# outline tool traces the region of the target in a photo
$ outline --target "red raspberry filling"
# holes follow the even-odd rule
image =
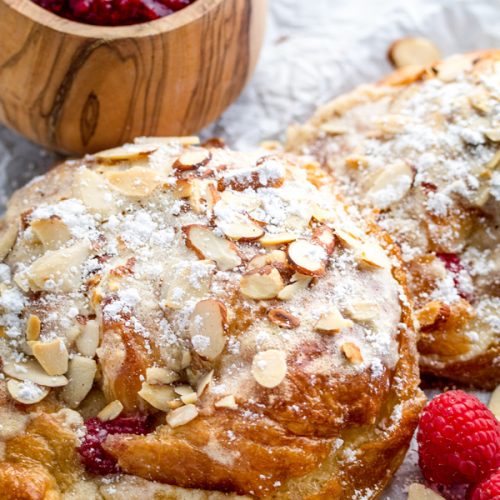
[[[62,17],[76,21],[89,24],[110,26],[127,25],[141,23],[157,19],[173,13],[191,4],[195,0],[33,0],[38,5]]]
[[[500,468],[500,424],[488,408],[475,397],[467,394],[459,390],[437,395],[423,411],[420,421],[417,436],[419,447],[419,464],[423,474],[427,481],[444,485],[465,484],[474,484]]]
[[[77,450],[80,455],[82,463],[88,472],[101,475],[119,473],[120,469],[114,457],[112,456],[103,449],[102,444],[109,434],[126,434],[143,435],[147,434],[153,430],[150,422],[146,416],[137,415],[135,416],[119,417],[113,420],[104,422],[96,418],[91,418],[85,422],[87,432],[80,446]]]

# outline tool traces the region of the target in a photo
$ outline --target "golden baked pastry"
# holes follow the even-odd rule
[[[410,272],[410,283],[421,327],[419,340],[420,362],[423,371],[491,389],[500,383],[500,248],[500,172],[500,50],[451,57],[433,66],[411,66],[403,68],[376,85],[364,85],[320,108],[307,124],[289,129],[288,149],[314,154],[333,172],[350,202],[378,213],[378,222],[400,244],[404,260]]]
[[[221,147],[202,147],[189,140],[148,139],[61,165],[14,194],[5,217],[1,241],[1,351],[3,379],[0,383],[0,413],[8,425],[0,429],[0,489],[8,499],[131,498],[206,499],[229,498],[338,499],[377,497],[403,458],[424,401],[418,383],[414,327],[395,245],[373,223],[358,223],[354,213],[333,195],[332,179],[301,159],[264,153],[240,154]]]

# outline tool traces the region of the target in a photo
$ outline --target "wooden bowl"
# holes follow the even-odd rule
[[[239,94],[253,71],[262,42],[266,15],[266,0],[198,0],[179,12],[151,22],[122,27],[100,27],[70,21],[59,17],[28,0],[0,0],[0,121],[37,143],[60,152],[80,154],[109,148],[143,135],[165,135],[172,136],[192,134],[218,117]]]

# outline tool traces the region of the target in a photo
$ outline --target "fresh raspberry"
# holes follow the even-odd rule
[[[78,450],[83,464],[88,471],[95,474],[103,475],[120,472],[120,469],[114,457],[112,456],[103,449],[102,444],[109,434],[128,434],[143,435],[149,433],[152,429],[147,417],[137,415],[135,416],[119,417],[113,420],[104,422],[96,418],[91,418],[85,422],[87,432]]]
[[[500,499],[500,470],[497,470],[496,472],[473,488],[470,495],[470,500],[496,500]]]
[[[456,389],[437,396],[427,405],[421,416],[417,436],[419,447],[419,464],[425,478],[430,482],[448,485],[478,482],[500,467],[500,424],[490,410],[475,397]]]
[[[471,302],[473,298],[469,290],[463,288],[469,288],[463,286],[463,282],[461,280],[465,277],[469,280],[469,276],[462,263],[460,258],[457,254],[453,253],[437,253],[436,255],[443,263],[446,269],[453,275],[453,279],[454,285],[459,295],[463,298]]]

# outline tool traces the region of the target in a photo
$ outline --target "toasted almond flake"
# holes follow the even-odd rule
[[[238,407],[234,395],[227,395],[214,403],[214,407],[220,408],[237,409]]]
[[[331,211],[321,207],[313,203],[311,214],[312,219],[320,223],[331,222],[335,219],[335,214]]]
[[[31,360],[23,363],[5,363],[3,367],[4,373],[9,376],[18,380],[35,382],[33,383],[47,387],[59,387],[64,386],[68,383],[68,379],[64,375],[52,376],[48,375],[36,361]]]
[[[166,385],[176,381],[179,379],[179,375],[174,371],[169,369],[158,367],[151,367],[146,369],[146,380],[148,384],[155,385]]]
[[[68,369],[68,351],[62,339],[57,338],[49,342],[33,341],[31,345],[32,351],[34,356],[49,376],[62,375],[66,373]]]
[[[335,228],[335,234],[339,239],[341,243],[345,248],[354,249],[358,248],[362,245],[362,241],[357,235],[350,231],[340,228]]]
[[[95,360],[81,356],[75,355],[69,362],[69,368],[67,374],[69,382],[64,388],[61,393],[62,398],[70,408],[77,408],[79,405],[91,390],[97,370],[97,365]]]
[[[268,317],[271,322],[282,328],[292,329],[300,326],[300,320],[294,316],[289,312],[281,308],[275,308],[268,311]]]
[[[180,397],[179,399],[174,399],[168,402],[167,405],[169,410],[174,410],[178,408],[183,406],[185,404],[181,401]],[[167,409],[166,411],[168,411]]]
[[[157,171],[144,167],[133,167],[126,170],[106,172],[104,174],[109,183],[119,192],[124,195],[129,197],[144,198],[150,195],[161,183],[161,178]]]
[[[94,154],[99,163],[107,164],[111,164],[123,161],[137,160],[146,157],[157,149],[156,146],[149,144],[137,145],[127,144],[127,145],[105,150]]]
[[[494,157],[490,160],[486,166],[487,169],[496,169],[499,165],[500,167],[500,150],[495,153]]]
[[[404,198],[411,188],[415,174],[412,168],[406,161],[398,160],[383,167],[374,173],[371,177],[368,183],[366,195],[373,204],[380,209],[384,209]]]
[[[50,390],[46,387],[40,386],[29,381],[21,381],[14,379],[10,379],[7,383],[7,389],[12,398],[16,401],[23,404],[34,404],[39,402],[45,398],[49,394]]]
[[[185,404],[193,404],[197,402],[198,398],[196,392],[192,392],[181,396],[181,401]]]
[[[287,256],[285,252],[280,250],[273,250],[268,253],[263,254],[259,254],[254,257],[248,262],[247,266],[247,270],[251,270],[256,269],[263,267],[267,265],[278,264],[287,264]]]
[[[325,262],[327,255],[324,249],[318,245],[302,239],[292,242],[288,247],[287,252],[290,262],[295,269],[302,274],[318,277],[323,275],[326,270]]]
[[[82,201],[88,211],[94,214],[101,214],[107,217],[119,211],[119,207],[115,201],[112,191],[109,189],[109,185],[104,176],[89,169],[84,167],[80,167],[75,174],[75,181],[73,185],[73,189],[74,197]]]
[[[206,259],[213,260],[221,271],[227,271],[233,269],[241,264],[241,259],[234,243],[226,239],[216,236],[211,229],[206,226],[200,225],[189,225],[182,228],[186,238],[186,246],[194,251],[200,259]]]
[[[197,385],[197,396],[200,397],[208,386],[209,386],[213,378],[214,371],[212,370],[210,371],[205,374],[198,380]]]
[[[16,241],[18,233],[18,228],[16,224],[11,223],[4,227],[0,233],[0,261],[3,261],[9,253],[13,247]]]
[[[199,300],[206,296],[209,292],[213,274],[215,270],[214,262],[210,260],[197,260],[199,261],[183,262],[181,266],[176,263],[165,273],[165,279],[161,288],[160,303],[164,308],[167,307],[173,309],[182,309],[188,300]],[[198,277],[193,281],[193,276]]]
[[[445,82],[450,82],[456,80],[456,78],[471,68],[472,62],[469,58],[464,57],[461,55],[456,55],[448,58],[440,62],[437,68],[438,78]]]
[[[500,420],[500,385],[496,387],[496,388],[491,395],[489,402],[488,407],[492,412],[495,416],[496,418]]]
[[[175,143],[183,145],[198,145],[200,142],[199,136],[144,136],[142,137],[138,137],[133,140],[135,144],[157,145],[161,146],[168,145]]]
[[[196,418],[198,415],[198,410],[196,406],[192,404],[188,404],[172,411],[168,414],[166,419],[168,424],[173,428],[184,425]]]
[[[366,264],[372,267],[381,268],[390,268],[391,264],[388,257],[384,251],[381,246],[376,243],[367,242],[363,244],[359,249],[358,257],[362,263]]]
[[[187,151],[177,158],[173,165],[174,168],[182,171],[195,169],[199,168],[208,164],[211,158],[211,154],[208,150],[200,149],[202,150]]]
[[[414,483],[409,486],[408,491],[408,496],[407,500],[445,500],[442,496],[430,489],[421,484]]]
[[[211,183],[209,183],[207,187],[206,196],[206,208],[208,213],[212,213],[213,210],[215,205],[220,201],[221,197],[221,195],[219,194],[215,185]]]
[[[252,241],[256,240],[260,238],[264,235],[264,230],[258,225],[247,219],[239,222],[225,223],[220,223],[219,226],[225,235],[230,239],[236,241]]]
[[[174,387],[174,392],[179,395],[182,396],[190,394],[194,392],[194,391],[190,385],[184,384],[182,385],[181,385]]]
[[[146,382],[143,382],[138,395],[152,406],[157,409],[165,412],[171,409],[170,402],[179,398],[178,397],[171,386],[167,385],[153,385]]]
[[[332,254],[335,246],[335,237],[332,229],[326,225],[322,225],[317,227],[313,229],[313,241],[322,247],[323,247],[328,256]]]
[[[41,322],[39,317],[35,315],[31,314],[28,319],[26,329],[26,339],[29,341],[33,341],[38,339],[40,334],[41,328]]]
[[[85,356],[92,357],[95,355],[97,348],[99,344],[100,337],[99,330],[99,324],[97,320],[91,320],[93,319],[87,321],[82,330],[80,334],[77,338],[75,342],[77,348],[80,353]]]
[[[401,68],[405,66],[416,65],[429,65],[441,59],[441,54],[435,45],[428,39],[421,37],[407,37],[395,41],[389,48],[388,56],[393,65],[397,68]]]
[[[82,281],[80,267],[90,254],[90,244],[86,241],[80,241],[71,247],[48,251],[32,263],[30,267],[25,271],[29,284],[31,290],[36,291],[44,291],[48,281],[50,285],[49,291],[67,293],[75,291],[81,285]]]
[[[440,323],[447,320],[451,312],[450,306],[442,301],[435,300],[427,303],[421,308],[416,311],[416,316],[422,330],[434,329]]]
[[[299,236],[296,234],[288,232],[283,232],[279,233],[267,233],[259,239],[259,243],[263,246],[266,247],[280,245],[292,242],[296,240]]]
[[[277,297],[281,300],[285,301],[290,300],[303,290],[307,289],[313,278],[309,276],[302,275],[299,273],[295,273],[290,284],[286,286],[278,293]]]
[[[348,132],[348,128],[347,127],[337,123],[333,122],[328,122],[330,123],[325,123],[320,126],[321,130],[327,134],[333,136],[346,134]]]
[[[497,129],[490,129],[485,131],[484,133],[487,138],[494,142],[500,142],[500,128],[495,128]]]
[[[193,348],[197,354],[209,360],[215,360],[222,352],[226,343],[225,330],[227,319],[227,312],[223,303],[217,300],[211,299],[199,301],[194,308],[190,318],[190,329],[189,331]]]
[[[268,265],[261,268],[255,269],[248,272],[243,275],[240,280],[240,291],[245,297],[257,300],[272,299],[285,287],[280,273],[275,267]]]
[[[278,386],[283,381],[286,376],[287,371],[286,354],[282,351],[275,349],[270,349],[256,354],[253,359],[251,371],[254,378],[259,385],[268,388],[273,388]]]
[[[55,218],[43,219],[38,219],[31,222],[30,226],[38,239],[42,244],[46,250],[53,250],[57,249],[72,238],[71,232],[66,224],[61,219],[53,217]]]
[[[362,357],[361,352],[358,346],[351,342],[347,342],[341,345],[341,350],[345,357],[350,363],[354,364],[358,364],[364,361]]]
[[[339,310],[335,306],[331,306],[330,311],[327,313],[322,315],[316,324],[314,328],[319,331],[325,333],[334,333],[339,331],[345,328],[349,328],[353,325],[352,321],[343,317]]]
[[[347,308],[347,312],[352,319],[359,321],[370,321],[375,319],[380,316],[381,312],[380,308],[376,303],[364,301],[352,301]]]
[[[108,404],[97,414],[97,418],[102,421],[108,421],[112,420],[116,418],[120,415],[124,408],[122,403],[118,400],[114,400]]]

